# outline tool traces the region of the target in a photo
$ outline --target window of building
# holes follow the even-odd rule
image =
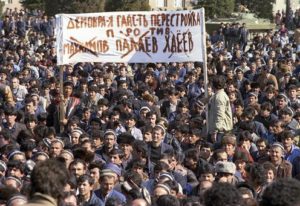
[[[167,7],[168,5],[168,0],[164,0],[164,7]]]
[[[164,7],[164,1],[160,0],[156,0],[156,6],[159,7]]]
[[[178,7],[182,7],[183,6],[182,3],[183,3],[182,0],[174,0],[174,4],[176,4],[173,6]]]
[[[8,4],[12,4],[13,2],[13,0],[8,0]]]

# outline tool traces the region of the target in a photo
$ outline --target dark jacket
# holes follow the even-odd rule
[[[103,197],[101,193],[101,189],[97,189],[99,190],[95,190],[95,195],[105,204],[108,198],[114,198],[120,200],[122,203],[123,204],[125,205],[126,203],[126,197],[121,193],[113,189],[113,190],[108,193],[106,197]]]
[[[169,150],[173,150],[173,147],[167,144],[162,142],[161,145],[160,155],[161,154],[162,154]],[[155,165],[156,160],[155,159],[154,161],[151,157],[151,151],[152,149],[151,144],[149,144],[148,149],[148,161],[150,164],[151,160],[152,159],[152,161]]]
[[[102,200],[96,196],[94,192],[91,192],[91,196],[89,201],[87,202],[81,202],[81,204],[79,205],[86,206],[104,206],[104,204]]]

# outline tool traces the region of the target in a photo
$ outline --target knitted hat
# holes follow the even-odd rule
[[[117,165],[112,163],[107,163],[109,164],[105,164],[103,167],[103,170],[101,172],[101,176],[105,176],[105,174],[111,174],[113,173],[119,175],[117,176],[121,176],[122,174],[122,169],[118,166]]]

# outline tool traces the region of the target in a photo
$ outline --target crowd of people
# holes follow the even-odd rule
[[[79,205],[184,206],[240,206],[291,206],[300,205],[300,151],[299,147],[300,125],[300,27],[295,28],[292,35],[283,23],[278,29],[255,35],[249,42],[249,32],[245,24],[220,24],[220,28],[207,37],[207,67],[208,83],[205,82],[203,64],[199,62],[158,62],[145,64],[97,63],[81,62],[63,67],[63,89],[60,84],[59,68],[56,63],[55,18],[44,15],[42,11],[8,10],[0,24],[0,127],[0,205],[62,205],[75,206]]]

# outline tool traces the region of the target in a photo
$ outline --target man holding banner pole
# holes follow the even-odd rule
[[[63,122],[65,118],[65,113],[64,103],[64,99],[63,90],[64,92],[63,84],[63,80],[64,82],[63,77],[64,67],[62,66],[60,66],[59,69],[60,86],[60,96],[59,111],[60,133],[63,133],[64,131],[64,126]]]

